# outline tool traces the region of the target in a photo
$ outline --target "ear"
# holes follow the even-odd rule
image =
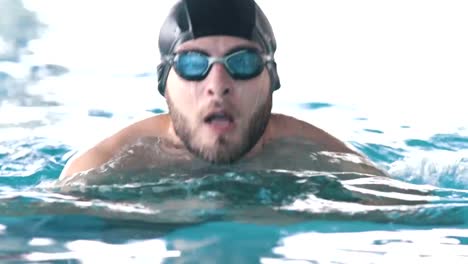
[[[169,73],[171,67],[170,67],[169,63],[165,62],[161,62],[157,67],[158,85],[158,89],[160,93],[164,98],[165,96],[166,84]]]
[[[281,86],[277,70],[276,62],[272,61],[267,63],[266,66],[269,73],[271,85],[271,91],[273,92],[279,89]]]

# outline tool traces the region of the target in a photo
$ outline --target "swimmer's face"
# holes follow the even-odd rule
[[[254,147],[263,134],[270,118],[272,99],[269,75],[265,67],[258,76],[245,80],[237,80],[232,77],[221,63],[214,63],[205,79],[192,81],[183,78],[172,69],[169,74],[167,82],[166,96],[175,133],[192,153],[212,163],[228,163],[238,160]],[[230,52],[238,48],[249,47],[259,49],[258,45],[253,42],[239,38],[226,36],[214,36],[201,38],[184,43],[177,49],[176,53],[184,51],[201,51],[213,57],[223,57]]]

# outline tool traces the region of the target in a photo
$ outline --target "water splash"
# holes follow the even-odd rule
[[[458,152],[438,150],[439,151],[423,152],[414,152],[409,156],[390,165],[389,173],[397,178],[415,183],[424,183],[447,188],[468,189],[468,151],[456,151]]]

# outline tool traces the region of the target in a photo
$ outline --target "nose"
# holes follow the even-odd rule
[[[233,80],[225,68],[223,64],[219,63],[214,63],[208,75],[205,80],[206,81],[205,86],[206,84],[206,91],[209,96],[216,96],[223,97],[229,95],[231,92],[234,82]]]

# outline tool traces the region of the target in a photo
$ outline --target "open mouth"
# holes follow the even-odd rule
[[[232,116],[228,113],[224,112],[213,112],[206,116],[204,120],[205,123],[210,124],[216,122],[226,122],[231,123],[234,121]]]
[[[234,120],[233,116],[226,112],[222,111],[218,112],[214,112],[207,115],[204,119],[204,123],[208,125],[211,129],[217,133],[219,133],[223,134],[228,132],[233,129],[234,125]]]

